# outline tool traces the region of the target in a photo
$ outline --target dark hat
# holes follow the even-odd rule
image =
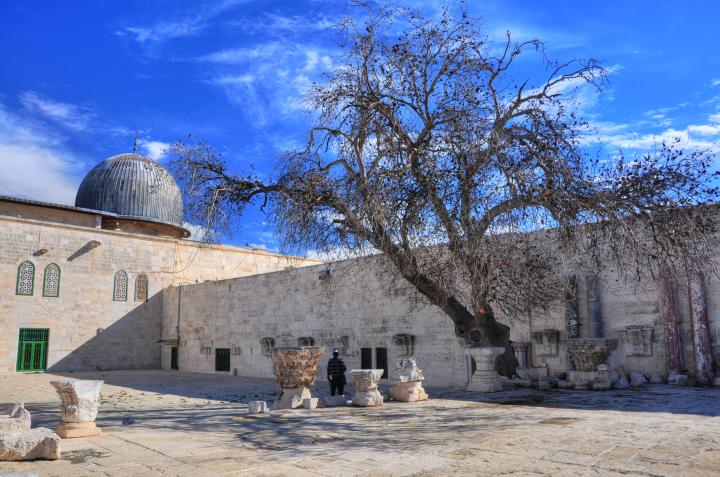
[[[334,348],[332,352],[334,353],[332,354],[339,354],[339,350],[340,349]]]

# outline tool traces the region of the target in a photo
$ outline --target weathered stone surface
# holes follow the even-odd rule
[[[615,389],[623,390],[625,389],[629,389],[630,387],[630,383],[626,376],[619,376],[618,378],[613,381],[612,386]]]
[[[389,397],[397,401],[410,402],[425,401],[428,397],[422,386],[423,377],[422,372],[417,366],[414,358],[404,358],[399,360],[393,373],[393,385],[389,392]]]
[[[592,390],[608,390],[612,388],[612,384],[609,367],[606,365],[603,364],[599,365],[594,378],[592,381]]]
[[[576,370],[590,372],[596,370],[598,365],[605,363],[611,352],[617,348],[617,340],[598,338],[581,338],[575,339],[567,340],[566,345],[567,352],[575,365]]]
[[[395,384],[389,391],[389,396],[396,401],[409,402],[414,402],[427,400],[428,396],[422,385],[422,381],[415,381],[411,382],[403,382]]]
[[[572,389],[576,386],[575,385],[574,383],[568,380],[564,380],[560,379],[558,381],[558,388],[561,389]]]
[[[528,348],[530,343],[526,342],[513,342],[512,347],[518,362],[518,368],[526,368],[528,364],[527,361],[527,354]]]
[[[631,387],[639,387],[643,386],[647,384],[647,380],[643,373],[635,372],[631,372],[630,375],[630,383]]]
[[[546,329],[542,331],[531,332],[531,336],[535,355],[540,356],[557,356],[558,354],[560,331],[556,329]]]
[[[479,347],[477,348],[467,348],[467,351],[475,361],[476,365],[476,369],[470,382],[467,387],[467,391],[492,392],[503,391],[502,381],[499,375],[495,369],[495,361],[500,355],[504,353],[505,349],[501,347]]]
[[[314,384],[319,361],[324,351],[325,347],[307,347],[277,348],[272,352],[273,371],[280,388],[280,394],[270,408],[271,410],[286,409],[292,409],[302,406],[303,400],[311,398],[310,387]]]
[[[384,372],[382,369],[367,369],[363,370],[350,370],[349,375],[355,386],[356,392],[352,399],[352,404],[356,406],[367,407],[381,406],[383,403],[383,396],[377,391],[378,383]]]
[[[61,415],[63,422],[68,423],[93,422],[97,415],[99,408],[99,397],[100,391],[103,381],[97,380],[73,380],[71,381],[52,381],[51,383],[55,388],[61,400]]]
[[[516,370],[516,374],[522,379],[533,381],[537,381],[539,379],[543,377],[548,377],[548,367],[532,367],[524,368],[518,367]]]
[[[303,400],[311,398],[311,393],[309,388],[303,386],[296,388],[282,388],[278,397],[270,407],[270,410],[290,409],[294,409],[302,406]]]
[[[662,384],[664,381],[663,376],[659,373],[652,373],[650,377],[649,382],[652,384]]]
[[[625,356],[652,356],[653,352],[653,340],[654,328],[650,326],[631,325],[620,331],[620,335],[623,346]]]
[[[538,380],[537,387],[538,390],[550,390],[551,388],[551,384],[549,378],[543,377]]]
[[[668,384],[679,386],[688,386],[688,375],[679,373],[672,370],[668,376]]]
[[[248,412],[251,414],[262,414],[268,412],[268,407],[266,401],[250,401],[248,404]]]
[[[712,350],[708,315],[706,299],[704,274],[697,265],[688,273],[688,294],[693,333],[693,342],[695,354],[696,375],[696,379],[699,384],[709,384],[713,383],[715,376],[713,366]]]
[[[344,396],[324,396],[319,398],[318,407],[342,407],[347,406],[348,399]]]
[[[70,422],[68,423],[62,423],[57,427],[56,431],[59,436],[63,438],[73,438],[99,436],[102,432],[101,428],[96,426],[95,422],[78,422],[76,423]]]
[[[302,403],[302,407],[309,410],[316,409],[318,406],[318,398],[307,398],[309,399],[304,399]]]
[[[23,432],[0,435],[0,461],[14,461],[40,459],[56,460],[60,458],[60,437],[51,430],[46,428],[41,427]]]
[[[717,376],[714,381],[713,386],[718,387],[720,387],[720,376]]]
[[[9,405],[3,414],[0,414],[0,434],[22,432],[30,430],[31,424],[31,417],[29,412],[25,409],[22,403]]]

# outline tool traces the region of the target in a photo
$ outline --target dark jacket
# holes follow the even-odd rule
[[[342,359],[333,357],[328,361],[327,370],[327,374],[329,378],[335,379],[339,379],[344,376],[345,370],[346,372],[346,367]]]

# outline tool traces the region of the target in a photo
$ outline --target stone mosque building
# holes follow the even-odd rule
[[[259,377],[272,377],[271,350],[279,346],[316,345],[340,348],[348,368],[376,368],[390,370],[399,357],[413,354],[429,386],[464,387],[472,378],[474,363],[454,334],[453,323],[434,306],[413,304],[402,294],[388,292],[372,270],[372,257],[329,263],[225,245],[209,245],[188,240],[189,232],[183,225],[182,197],[175,181],[162,166],[138,154],[120,154],[97,165],[80,184],[74,207],[0,196],[0,372],[21,372],[158,368]],[[681,361],[691,378],[709,366],[699,356],[696,325],[686,287],[678,283],[670,290],[673,300],[667,300],[667,289],[653,281],[637,282],[609,273],[576,278],[576,293],[537,317],[509,321],[514,348],[526,368],[542,375],[557,376],[579,366],[575,348],[603,343],[609,368],[640,372],[659,381],[668,375],[668,361]],[[720,358],[720,281],[710,276],[701,283],[716,367]]]

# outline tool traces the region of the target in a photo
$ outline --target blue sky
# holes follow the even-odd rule
[[[344,2],[306,1],[177,0],[111,1],[42,1],[18,0],[0,3],[0,135],[0,194],[72,205],[77,187],[90,168],[110,155],[131,150],[135,131],[139,131],[140,151],[163,163],[166,145],[191,133],[215,147],[238,172],[247,171],[252,163],[261,174],[270,171],[278,154],[302,141],[310,120],[303,107],[302,92],[339,60],[338,36],[331,28],[346,9]],[[650,151],[665,139],[679,137],[686,147],[715,148],[720,140],[720,42],[717,38],[720,10],[716,1],[654,1],[552,1],[470,1],[470,12],[481,17],[490,40],[500,40],[507,29],[519,40],[543,39],[550,55],[559,59],[594,56],[610,68],[610,83],[601,94],[585,89],[578,93],[578,108],[597,130],[605,153]],[[242,226],[228,242],[277,249],[277,239],[259,212],[249,211]],[[430,15],[436,14],[439,2],[416,2]]]

